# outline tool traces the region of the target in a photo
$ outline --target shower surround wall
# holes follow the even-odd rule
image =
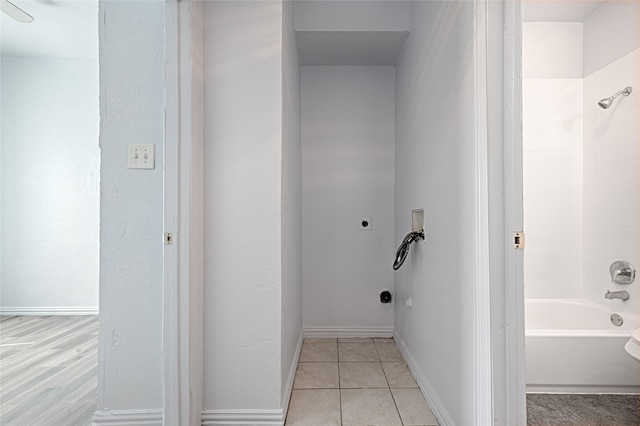
[[[526,297],[552,298],[582,298],[582,140],[583,136],[582,103],[583,84],[582,79],[582,23],[525,23],[523,27],[523,100],[524,206],[526,239],[525,262],[525,287]]]
[[[395,103],[395,68],[380,66],[313,66],[302,68],[303,188],[303,306],[305,335],[391,336],[393,331],[393,304],[379,303],[380,290],[393,289],[394,274],[391,266],[394,253],[393,215]],[[359,217],[372,217],[371,231],[358,230]]]
[[[525,253],[525,289],[527,297],[559,298],[580,298],[635,314],[640,314],[638,282],[623,288],[631,294],[630,301],[604,300],[605,290],[623,289],[611,283],[608,266],[615,260],[626,260],[640,268],[638,245],[640,240],[638,203],[640,183],[638,169],[640,138],[638,119],[640,115],[640,43],[639,39],[640,5],[636,2],[609,2],[581,23],[524,23],[523,97],[524,103],[525,228],[527,235],[527,249]],[[634,91],[630,96],[618,98],[610,109],[602,110],[596,102],[626,87],[632,86]],[[544,41],[551,36],[554,43]]]
[[[640,171],[640,2],[609,2],[586,20],[584,24],[584,111],[583,182],[584,189],[583,232],[584,251],[583,262],[584,298],[605,304],[615,310],[621,310],[640,315],[640,279],[628,286],[612,285],[608,269],[613,260],[626,260],[640,271]],[[633,93],[627,97],[617,98],[609,109],[604,110],[597,106],[597,101],[627,87],[632,85]],[[632,298],[625,302],[618,300],[605,300],[603,296],[606,290],[619,290],[625,288]]]

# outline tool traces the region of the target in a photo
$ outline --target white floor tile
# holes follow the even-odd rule
[[[285,425],[296,426],[341,426],[340,397],[340,391],[331,389],[329,390],[294,390],[292,394],[287,417]]]
[[[391,391],[396,405],[400,414],[402,422],[405,426],[426,425],[436,425],[438,424],[432,412],[419,389],[392,389]]]
[[[374,343],[338,343],[339,359],[340,362],[351,361],[378,361],[379,359],[375,348]]]
[[[391,388],[416,388],[418,387],[410,371],[404,362],[383,362],[382,365],[387,380]]]
[[[341,389],[342,419],[343,425],[353,426],[358,425],[385,425],[389,426],[396,425],[401,426],[402,424],[389,389]]]
[[[320,362],[302,363],[302,362],[298,364],[294,384],[294,389],[339,389],[338,362]]]
[[[337,362],[338,360],[337,343],[309,343],[305,341],[303,345],[300,357],[300,362]]]
[[[344,362],[339,364],[340,384],[340,388],[389,388],[380,363],[378,362]]]
[[[382,343],[376,342],[375,346],[381,361],[404,361],[402,357],[395,344],[396,343]]]

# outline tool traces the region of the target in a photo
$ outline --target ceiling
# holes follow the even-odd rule
[[[300,65],[351,65],[394,66],[398,55],[409,32],[395,31],[298,31],[297,34]]]
[[[35,18],[32,23],[20,23],[0,12],[0,55],[5,56],[37,57],[54,58],[75,58],[98,59],[98,0],[9,0]]]
[[[524,0],[522,8],[523,10],[523,20],[526,22],[583,22],[592,14],[606,3],[606,1],[594,0]]]
[[[0,12],[0,54],[4,56],[17,56],[63,58],[98,58],[98,0],[10,0],[16,5],[34,17],[34,21],[27,24],[19,23]],[[523,5],[523,17],[525,21],[582,22],[603,5],[607,1],[591,0],[524,0]],[[394,39],[389,45],[395,45],[399,41]]]

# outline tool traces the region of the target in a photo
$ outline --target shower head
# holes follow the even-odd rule
[[[627,96],[632,92],[632,88],[630,86],[616,93],[610,97],[602,99],[598,103],[599,106],[604,109],[608,109],[612,104],[614,99],[620,95]]]

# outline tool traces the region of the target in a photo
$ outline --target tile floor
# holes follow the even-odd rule
[[[628,394],[533,394],[527,394],[527,425],[533,426],[636,426],[640,424],[640,395]]]
[[[434,425],[438,424],[426,402],[401,355],[392,339],[367,338],[341,339],[305,339],[303,344],[295,379],[286,424],[291,426],[308,425],[320,426],[343,425]]]

